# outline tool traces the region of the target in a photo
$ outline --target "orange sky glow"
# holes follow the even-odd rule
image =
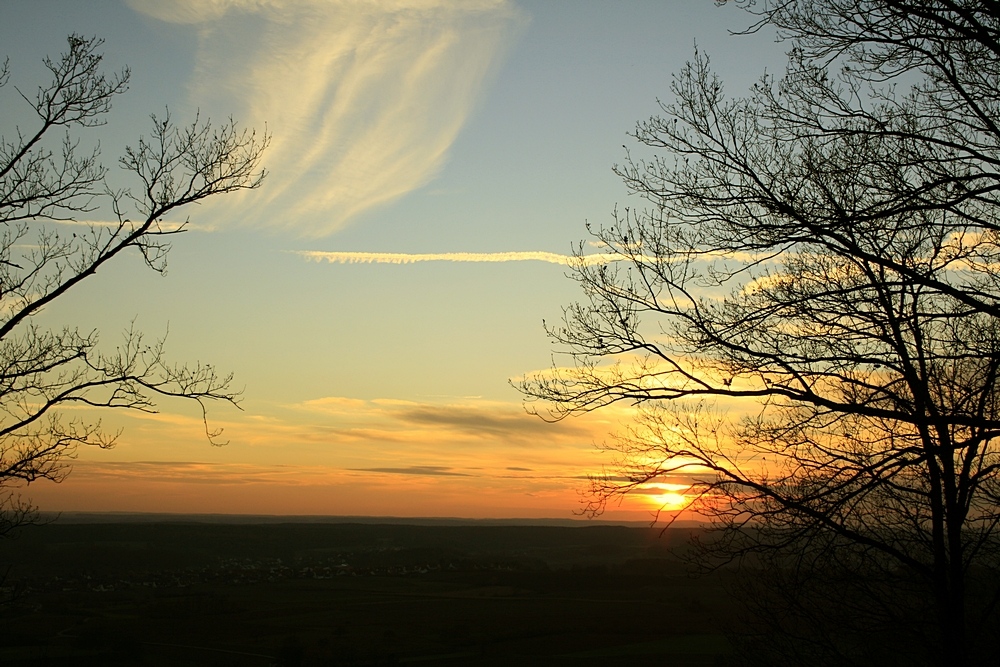
[[[527,413],[511,381],[568,362],[553,352],[542,327],[582,294],[568,275],[574,246],[583,240],[594,265],[610,259],[586,243],[586,223],[606,222],[629,194],[612,171],[637,120],[650,116],[698,41],[728,83],[748,89],[768,62],[782,62],[781,46],[732,36],[746,18],[737,8],[706,3],[584,1],[573,6],[520,0],[378,0],[366,3],[343,0],[106,0],[90,3],[54,0],[42,3],[6,3],[0,29],[1,58],[10,56],[11,85],[29,91],[46,79],[42,59],[63,52],[70,32],[103,38],[106,69],[131,68],[130,90],[116,100],[107,123],[83,135],[101,145],[111,181],[118,187],[117,155],[148,131],[149,115],[167,108],[176,120],[235,118],[244,127],[267,128],[273,139],[263,161],[269,173],[262,187],[184,209],[164,226],[189,222],[188,231],[174,238],[166,277],[151,273],[137,255],[118,258],[37,316],[38,326],[101,331],[101,347],[113,347],[130,325],[165,342],[170,361],[212,363],[242,391],[240,407],[209,404],[209,428],[224,428],[225,447],[209,444],[197,405],[164,400],[155,414],[66,410],[66,415],[122,432],[114,449],[79,451],[63,483],[35,482],[24,492],[43,512],[75,511],[525,518],[572,518],[583,506],[589,475],[600,475],[614,463],[599,446],[635,422],[634,407],[621,404],[551,424]],[[607,507],[606,519],[646,521],[685,504],[685,487],[674,478]],[[32,131],[31,111],[17,95],[7,95],[0,125],[5,136]],[[114,213],[99,207],[63,224],[104,224]]]

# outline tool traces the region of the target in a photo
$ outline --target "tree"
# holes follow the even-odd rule
[[[587,298],[565,309],[562,323],[547,332],[573,363],[526,379],[520,389],[556,419],[624,401],[640,405],[640,418],[630,431],[606,446],[615,453],[615,473],[593,478],[591,512],[600,513],[608,500],[657,482],[685,480],[693,510],[708,516],[719,530],[702,548],[726,558],[781,565],[774,572],[793,581],[782,590],[803,604],[818,573],[827,573],[825,593],[851,588],[865,601],[850,612],[876,632],[883,621],[917,640],[884,661],[962,665],[980,656],[1000,593],[1000,446],[1000,201],[1000,10],[993,3],[964,0],[917,2],[885,0],[747,0],[739,3],[756,17],[749,33],[771,28],[790,45],[784,76],[764,75],[745,97],[729,98],[701,52],[674,77],[671,101],[634,131],[645,157],[630,155],[616,171],[647,205],[616,212],[614,222],[593,232],[597,242],[620,260],[609,265],[579,262],[572,272]],[[791,662],[864,663],[861,639],[834,643],[816,634],[792,640]],[[881,639],[892,651],[908,644]]]
[[[27,133],[16,127],[13,137],[0,137],[0,536],[34,517],[34,507],[20,496],[18,489],[39,479],[60,480],[69,472],[68,464],[79,446],[112,447],[119,434],[102,429],[100,421],[81,416],[67,417],[59,410],[74,406],[156,411],[156,397],[177,397],[197,402],[204,418],[207,401],[235,402],[230,376],[219,375],[211,365],[175,365],[165,358],[162,340],[148,343],[141,333],[131,328],[114,349],[101,350],[97,332],[70,327],[50,331],[37,324],[37,315],[110,262],[123,258],[133,248],[152,271],[164,272],[169,238],[185,229],[163,223],[181,208],[217,194],[258,187],[265,173],[257,167],[268,138],[240,128],[231,120],[217,129],[200,120],[178,127],[168,115],[152,117],[152,133],[124,151],[118,166],[134,180],[133,186],[114,187],[107,168],[100,164],[100,148],[85,149],[76,133],[104,124],[113,99],[128,88],[128,68],[110,76],[101,72],[100,39],[70,35],[67,50],[58,60],[44,60],[52,79],[32,98],[15,91],[34,110],[36,125]],[[112,222],[77,223],[77,216],[101,210]],[[0,88],[9,82],[8,60],[0,70]],[[210,430],[205,420],[206,436],[214,443],[220,432]]]

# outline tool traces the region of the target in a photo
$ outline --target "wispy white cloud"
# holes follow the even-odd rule
[[[492,263],[526,261],[539,261],[569,266],[603,264],[626,259],[619,255],[607,254],[596,254],[579,257],[541,251],[524,251],[481,253],[460,252],[450,253],[400,253],[354,252],[298,251],[296,253],[311,261],[347,264],[373,263],[382,264],[408,264],[420,262],[451,262]]]
[[[213,209],[211,218],[241,220],[283,228],[305,236],[321,236],[340,229],[355,215],[412,191],[430,181],[445,162],[448,151],[471,112],[482,86],[524,20],[520,11],[506,0],[454,1],[445,0],[128,0],[129,6],[156,19],[197,25],[201,39],[192,94],[195,104],[212,112],[232,113],[249,126],[268,127],[274,138],[265,158],[270,175],[262,190],[227,198],[223,208]]]

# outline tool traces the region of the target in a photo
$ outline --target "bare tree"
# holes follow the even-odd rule
[[[958,665],[974,662],[999,598],[1000,446],[1000,215],[1000,11],[993,3],[970,0],[899,1],[889,0],[747,0],[741,3],[759,20],[748,33],[770,25],[790,47],[783,77],[763,76],[745,97],[729,98],[700,52],[673,80],[673,99],[634,132],[642,153],[615,169],[646,205],[617,212],[613,223],[594,232],[597,242],[621,261],[606,265],[579,263],[573,272],[587,299],[565,309],[563,322],[547,331],[573,363],[529,378],[520,388],[555,419],[623,401],[641,405],[637,426],[607,446],[615,455],[614,473],[594,478],[591,512],[600,512],[608,500],[661,480],[689,483],[693,510],[709,516],[719,529],[704,548],[727,558],[780,562],[784,572],[838,572],[867,601],[853,612],[899,626],[904,615],[918,643],[886,660]],[[865,663],[860,641],[846,647],[803,635],[790,662]]]
[[[17,89],[16,94],[34,110],[37,123],[28,133],[16,127],[13,136],[0,137],[0,536],[34,516],[33,509],[17,489],[38,479],[62,480],[78,446],[112,447],[119,433],[106,431],[87,411],[68,417],[59,409],[76,406],[156,411],[156,397],[177,397],[197,402],[204,418],[207,401],[235,402],[237,395],[231,388],[231,376],[220,376],[211,365],[173,365],[165,358],[162,340],[150,342],[131,328],[116,347],[100,349],[97,332],[68,327],[53,331],[37,325],[37,314],[109,263],[134,248],[150,270],[164,272],[169,237],[184,229],[163,222],[183,207],[217,194],[258,187],[264,175],[257,164],[268,140],[229,122],[217,128],[198,120],[180,127],[167,115],[152,118],[153,130],[120,158],[119,165],[136,183],[124,188],[111,187],[108,169],[100,164],[99,147],[83,149],[78,133],[103,124],[113,98],[127,90],[128,69],[108,76],[101,71],[101,40],[70,35],[67,50],[58,60],[44,60],[52,79],[32,97]],[[76,217],[101,211],[111,222],[79,223]],[[0,73],[0,88],[8,83],[9,70],[6,61]],[[208,439],[214,443],[219,435],[204,422]]]

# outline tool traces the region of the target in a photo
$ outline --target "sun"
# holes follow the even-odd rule
[[[663,510],[670,511],[683,509],[690,503],[690,499],[686,496],[680,493],[674,492],[667,492],[660,494],[650,495],[650,500]]]
[[[665,482],[652,482],[643,487],[640,491],[645,502],[654,507],[659,511],[678,511],[687,508],[691,503],[693,499],[688,493],[691,485]]]

